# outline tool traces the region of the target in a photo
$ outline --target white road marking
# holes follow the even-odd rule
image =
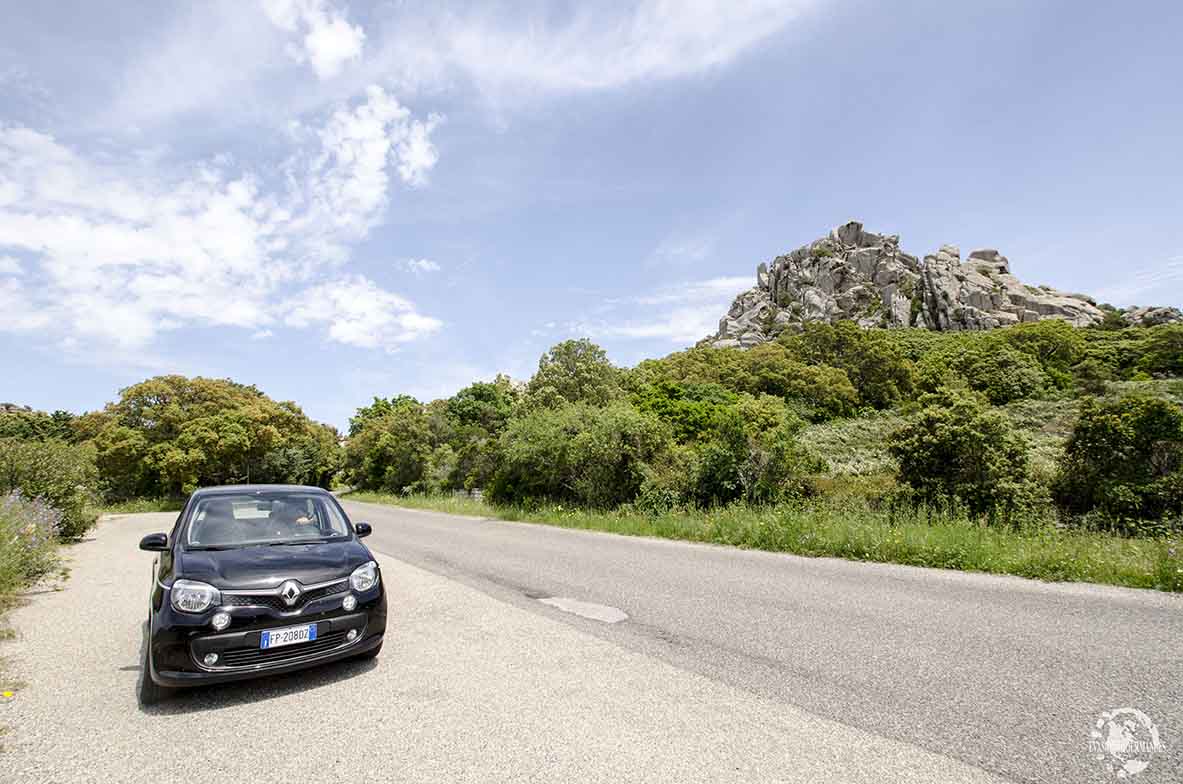
[[[619,609],[614,607],[581,601],[566,597],[550,597],[538,600],[542,603],[555,607],[560,610],[586,618],[606,623],[616,623],[627,619],[628,615]]]

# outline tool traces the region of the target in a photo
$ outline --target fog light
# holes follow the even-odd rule
[[[343,601],[343,609],[346,611],[353,611],[357,605],[357,598],[351,594],[345,597]]]
[[[218,660],[218,654],[214,653],[207,653],[203,659],[203,663],[208,666],[212,666],[216,664]]]
[[[229,626],[231,621],[230,616],[225,612],[217,612],[212,618],[211,622],[214,628],[219,631],[223,630]]]
[[[357,638],[358,634],[357,629],[352,629],[348,631],[346,637],[347,641],[351,642]]]

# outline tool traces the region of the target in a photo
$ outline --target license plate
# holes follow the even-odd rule
[[[313,641],[316,640],[317,624],[310,624],[263,631],[261,634],[260,649],[267,649]]]

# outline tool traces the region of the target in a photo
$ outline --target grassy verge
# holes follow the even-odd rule
[[[864,508],[823,504],[761,508],[735,506],[709,511],[688,510],[652,515],[626,510],[600,512],[553,505],[529,509],[495,506],[475,499],[444,496],[398,496],[356,491],[345,498],[352,500],[608,532],[713,543],[780,552],[1013,575],[1050,581],[1075,581],[1183,592],[1183,541],[1163,539],[1127,539],[1099,533],[1069,532],[1048,525],[1022,529],[988,528],[960,518],[929,519],[923,513],[895,514]]]
[[[184,504],[184,499],[168,499],[137,498],[126,501],[106,504],[92,508],[93,514],[98,515],[180,511]]]
[[[21,593],[40,581],[64,574],[58,554],[58,540],[56,534],[63,521],[63,513],[36,499],[30,500],[13,493],[0,498],[0,640],[9,638],[14,634],[5,621],[6,612],[19,603]],[[4,659],[0,656],[0,702],[8,699],[21,686],[2,670]]]

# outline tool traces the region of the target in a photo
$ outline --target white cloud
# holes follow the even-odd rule
[[[659,289],[651,293],[625,299],[610,300],[607,304],[618,314],[613,318],[605,318],[570,325],[570,331],[601,338],[660,339],[682,344],[695,342],[716,332],[719,320],[726,312],[734,297],[751,286],[753,282],[752,277],[719,277],[700,281],[692,281]],[[630,313],[619,313],[626,307]]]
[[[435,333],[442,325],[441,321],[418,313],[412,303],[399,295],[383,290],[367,278],[359,276],[346,280],[323,284],[307,289],[299,296],[284,304],[286,324],[301,327],[316,323],[327,324],[330,338],[340,343],[365,348],[385,348],[391,351],[399,345]]]
[[[264,330],[259,330],[251,334],[250,339],[253,340],[262,340],[270,338],[274,336],[274,332],[269,329],[262,329]]]
[[[0,256],[0,276],[19,276],[22,272],[22,267],[19,261],[15,258],[11,256]]]
[[[16,279],[0,279],[0,331],[21,332],[41,329],[47,326],[51,320],[47,312],[42,311],[33,304],[31,294]]]
[[[262,0],[262,6],[270,21],[285,32],[302,36],[302,47],[292,46],[288,49],[290,56],[299,62],[307,61],[321,80],[337,76],[346,63],[361,56],[365,37],[364,29],[357,25],[351,25],[346,19],[344,12],[331,6],[326,0]]]
[[[267,0],[248,4],[237,0],[209,0],[186,7],[132,52],[119,74],[103,81],[113,87],[88,125],[119,133],[198,115],[215,125],[266,124],[275,117],[318,110],[377,82],[405,93],[447,91],[472,84],[497,108],[539,94],[619,88],[629,84],[687,77],[725,66],[779,32],[820,0],[627,0],[623,3],[582,3],[560,10],[546,4],[496,0],[452,8],[440,3],[383,3],[368,9],[369,34],[328,0]],[[292,79],[293,58],[312,67],[320,80]]]
[[[1183,281],[1183,255],[1169,258],[1156,265],[1135,270],[1120,282],[1100,289],[1095,295],[1098,300],[1120,305],[1165,305],[1169,296],[1164,294],[1171,284]],[[1176,287],[1174,298],[1179,300],[1179,292]],[[1141,301],[1145,297],[1149,297],[1153,301]]]
[[[703,261],[709,257],[714,251],[715,245],[715,239],[713,234],[705,232],[692,232],[672,234],[663,239],[651,254],[650,262],[660,264],[685,264]]]
[[[418,276],[429,273],[439,272],[441,267],[438,263],[429,259],[420,259],[408,258],[398,264],[405,270],[411,272]]]
[[[334,269],[348,258],[350,244],[362,238],[384,215],[389,197],[391,168],[406,185],[421,181],[426,172],[420,166],[403,175],[408,160],[400,145],[427,126],[379,88],[371,87],[362,102],[336,111],[321,131],[306,133],[306,142],[282,167],[285,176],[277,185],[252,172],[235,170],[225,161],[167,171],[132,154],[114,164],[102,156],[87,158],[44,134],[25,128],[0,128],[0,249],[16,248],[35,256],[37,284],[5,288],[5,298],[20,296],[28,308],[5,317],[0,328],[28,329],[32,323],[73,336],[125,348],[145,346],[162,330],[191,325],[242,327],[258,331],[284,318],[276,309],[278,292],[327,285]],[[407,325],[417,316],[412,306],[400,306]],[[330,326],[330,337],[354,337]]]
[[[578,3],[573,12],[564,14],[547,7],[532,13],[520,3],[485,3],[466,13],[438,10],[433,13],[406,14],[395,19],[376,64],[389,74],[411,81],[424,80],[446,81],[452,69],[491,92],[522,89],[561,90],[605,89],[639,81],[681,77],[726,64],[753,45],[774,34],[812,5],[815,0],[638,0],[621,13],[619,4]]]

